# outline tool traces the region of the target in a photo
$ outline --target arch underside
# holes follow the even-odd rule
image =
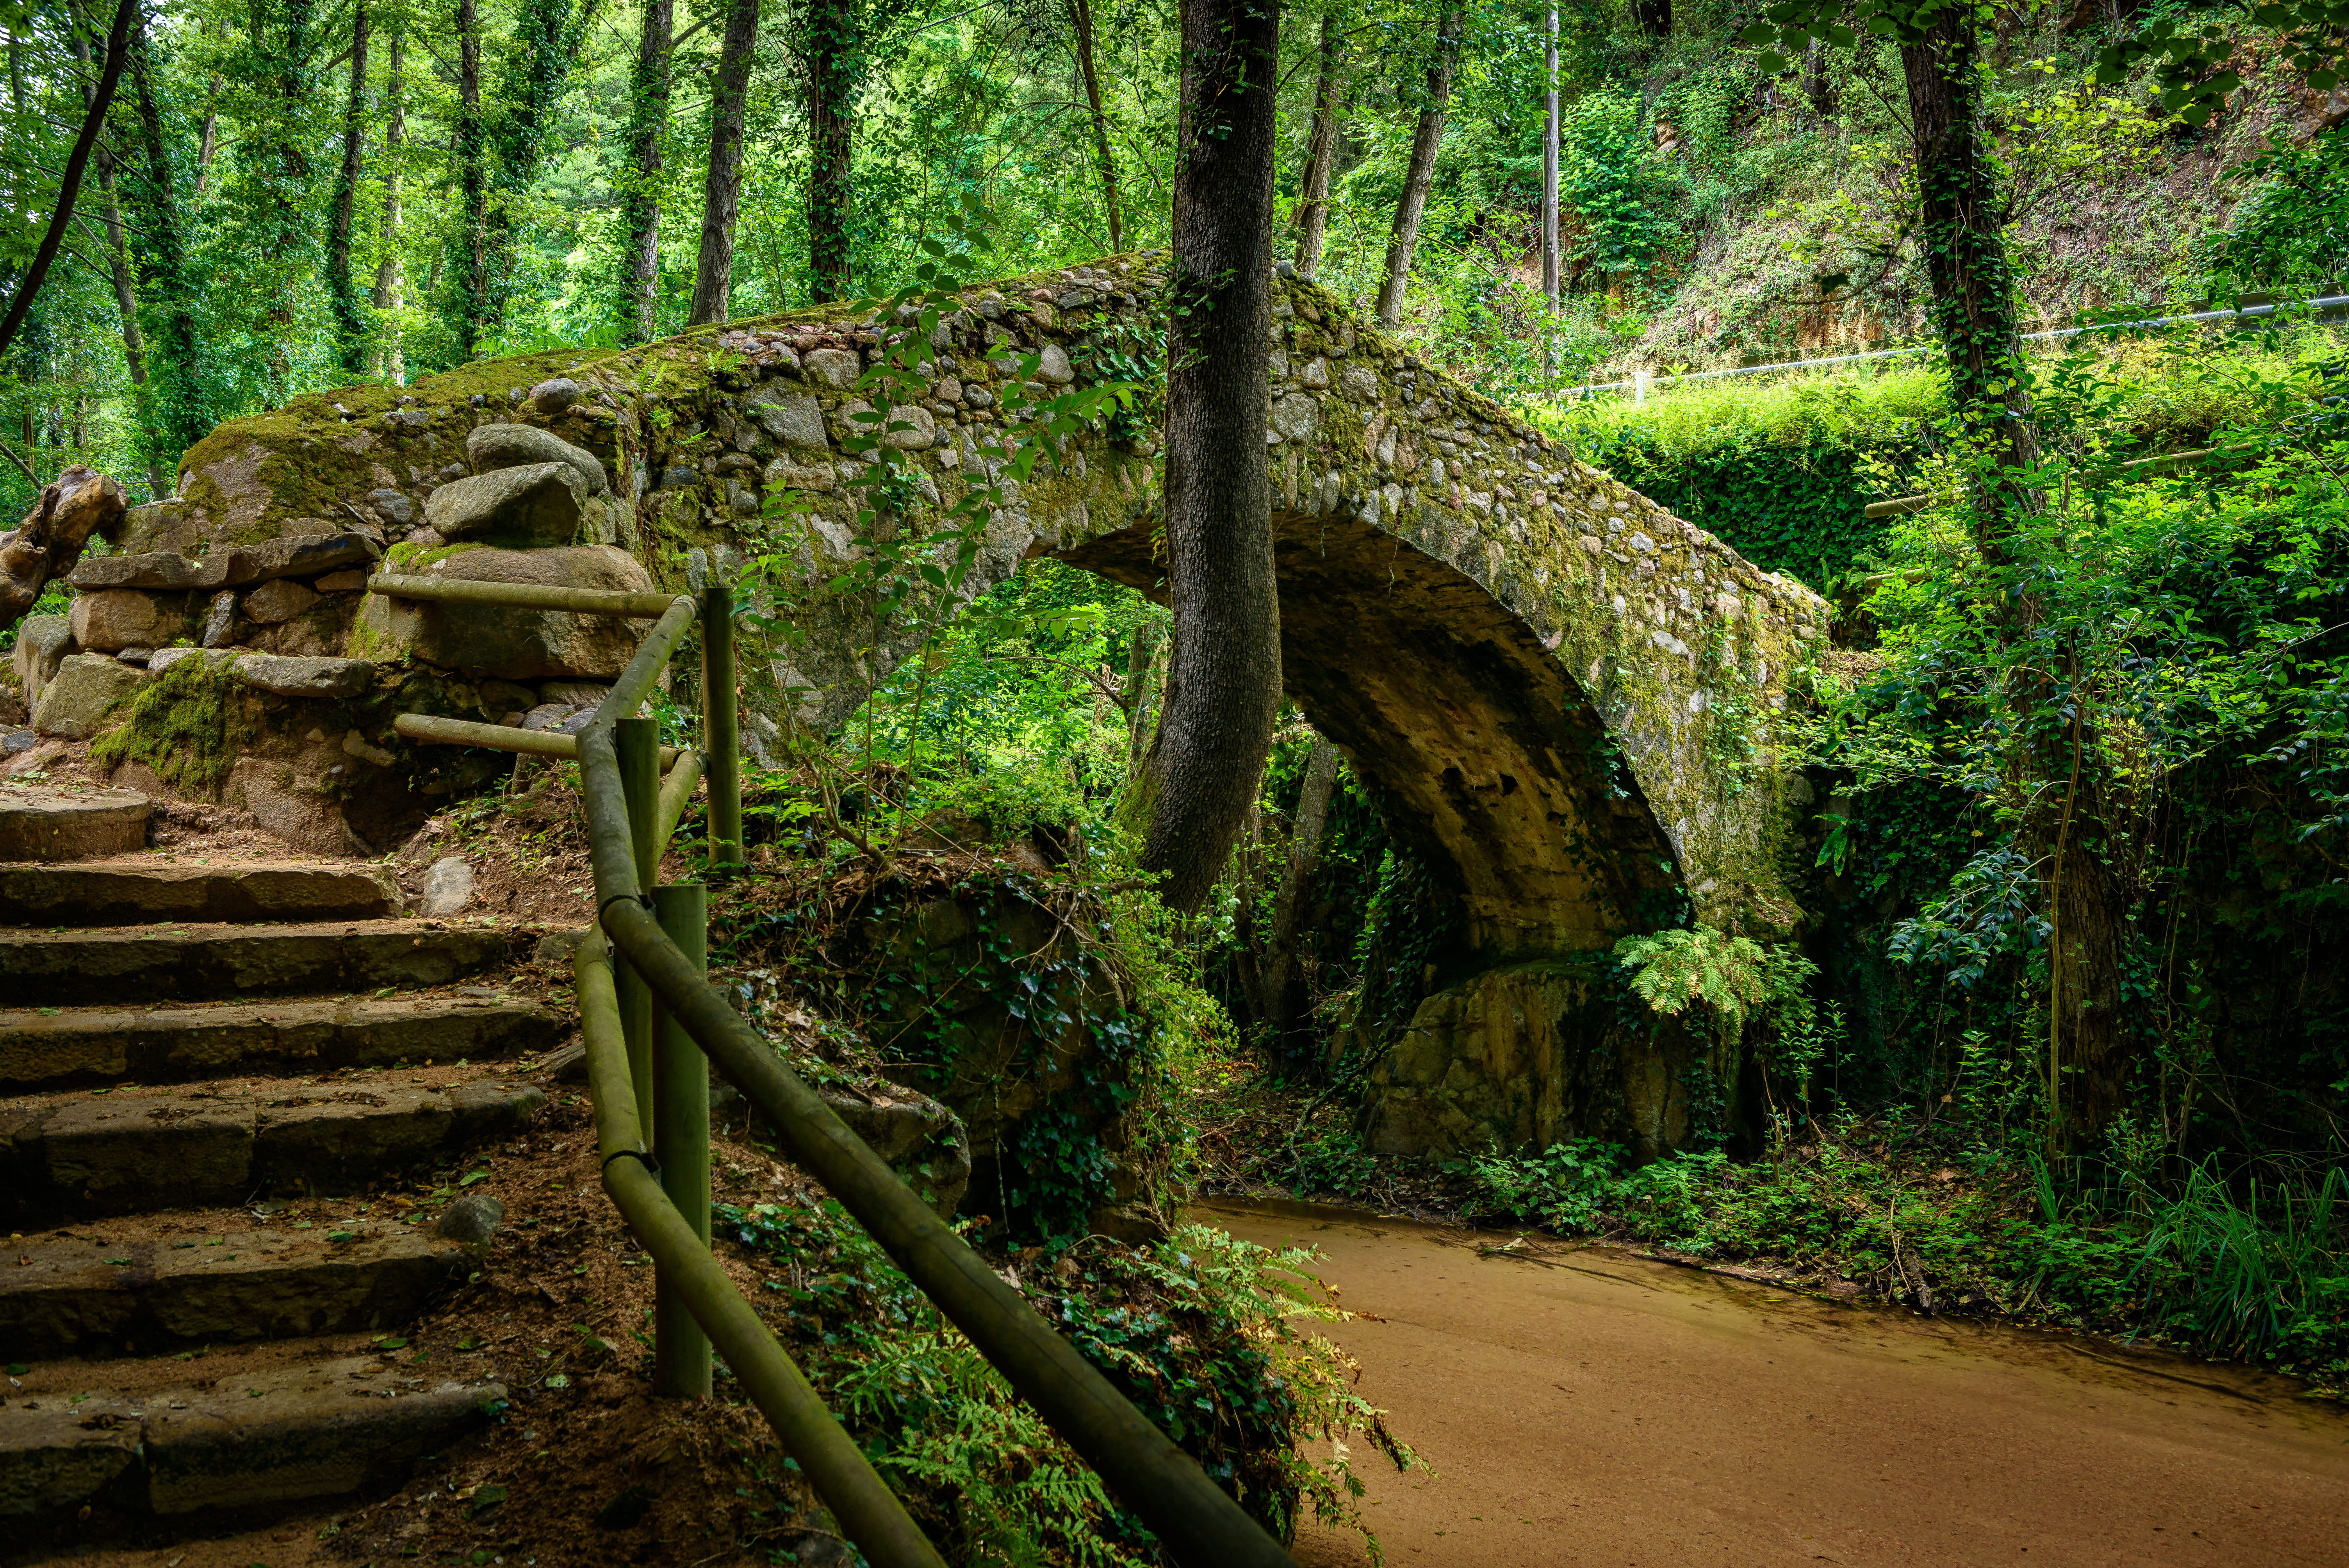
[[[1356,517],[1277,511],[1273,517],[1287,689],[1319,733],[1340,746],[1378,795],[1390,830],[1460,896],[1464,939],[1480,965],[1602,948],[1624,934],[1667,923],[1683,880],[1670,841],[1612,746],[1601,714],[1529,626],[1468,574]],[[1154,528],[1113,531],[1057,554],[1164,601],[1165,588],[1153,554]]]

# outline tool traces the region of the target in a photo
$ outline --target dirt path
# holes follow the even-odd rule
[[[1336,1326],[1330,1335],[1363,1361],[1362,1387],[1435,1469],[1438,1479],[1369,1470],[1372,1522],[1395,1568],[1815,1563],[2220,1568],[2341,1568],[2349,1563],[2349,1416],[2296,1398],[2288,1382],[2110,1346],[1821,1303],[1762,1285],[1548,1241],[1530,1258],[1478,1255],[1498,1238],[1299,1206],[1215,1202],[1194,1212],[1261,1244],[1315,1244],[1346,1305],[1386,1319]],[[1313,1535],[1297,1543],[1305,1568],[1356,1568],[1361,1543]]]

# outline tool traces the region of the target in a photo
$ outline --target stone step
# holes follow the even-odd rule
[[[494,965],[541,934],[529,928],[447,924],[424,920],[257,926],[212,924],[14,933],[0,946],[0,994],[15,1006],[230,998],[295,993],[342,993],[442,985]]]
[[[144,846],[150,807],[148,798],[135,791],[90,786],[6,784],[0,784],[0,861],[68,861],[115,856],[137,851]]]
[[[502,1384],[402,1375],[409,1368],[365,1357],[345,1357],[128,1394],[98,1389],[80,1398],[54,1395],[16,1398],[0,1408],[0,1516],[20,1530],[101,1510],[171,1516],[336,1496],[393,1482],[405,1476],[416,1459],[486,1423],[506,1391]]]
[[[403,895],[388,870],[378,865],[255,861],[208,865],[120,861],[67,863],[0,865],[0,926],[104,926],[170,921],[215,923],[371,920],[398,914]]]
[[[129,1010],[107,1007],[0,1010],[0,1088],[89,1082],[159,1084],[211,1075],[384,1066],[403,1060],[478,1060],[548,1048],[560,1041],[567,1027],[549,1008],[528,999],[495,994],[476,995],[431,994],[344,1001],[289,998],[283,1001]]]
[[[40,1235],[9,1243],[0,1264],[0,1360],[26,1361],[71,1355],[118,1355],[191,1342],[220,1344],[376,1328],[408,1321],[452,1288],[476,1265],[465,1248],[394,1221],[361,1220],[306,1230],[254,1228],[251,1212],[196,1214],[164,1235],[146,1227],[134,1236]]]
[[[477,1141],[510,1135],[523,1127],[546,1101],[540,1088],[493,1079],[401,1084],[363,1078],[344,1084],[262,1079],[240,1093],[202,1086],[191,1089],[134,1088],[22,1099],[0,1105],[0,1203],[27,1213],[102,1215],[240,1204],[266,1190],[326,1193],[355,1191],[382,1176],[456,1154]]]

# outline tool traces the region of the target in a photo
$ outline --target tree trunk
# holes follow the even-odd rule
[[[367,326],[352,277],[351,254],[357,190],[364,147],[369,17],[365,0],[353,6],[349,84],[344,122],[344,143],[335,187],[325,273],[337,335],[337,358],[341,369],[355,376],[366,369]]]
[[[205,108],[201,128],[193,193],[200,200],[209,193],[209,171],[218,150],[218,123],[217,102],[222,83],[219,77],[212,77],[207,82]]]
[[[1161,896],[1176,911],[1197,910],[1221,873],[1237,833],[1255,799],[1281,694],[1278,612],[1269,520],[1270,487],[1266,452],[1278,15],[1274,0],[1185,0],[1182,18],[1184,67],[1173,210],[1165,509],[1174,635],[1161,718],[1129,808],[1147,826],[1140,863],[1164,875]]]
[[[1632,14],[1635,24],[1642,35],[1651,38],[1661,38],[1670,36],[1672,26],[1671,0],[1632,0]]]
[[[1102,189],[1112,253],[1123,250],[1122,215],[1118,193],[1115,167],[1096,68],[1093,26],[1089,0],[1067,0],[1067,9],[1075,40],[1077,57],[1088,102],[1097,170]]]
[[[1286,1032],[1293,1016],[1289,1002],[1297,944],[1297,924],[1303,892],[1319,863],[1328,809],[1338,773],[1339,755],[1332,743],[1317,737],[1308,758],[1281,882],[1275,895],[1268,942],[1257,966],[1258,990],[1254,1007],[1259,1020],[1270,1026],[1276,1037]]]
[[[1823,39],[1815,37],[1810,40],[1806,52],[1804,83],[1806,95],[1815,113],[1823,119],[1832,117],[1836,107],[1835,94],[1826,69],[1826,47]]]
[[[13,532],[0,535],[0,633],[15,626],[38,598],[46,584],[72,572],[90,537],[112,538],[119,532],[128,502],[117,482],[84,466],[68,468],[42,490],[32,510]],[[118,55],[122,28],[115,35]]]
[[[817,303],[845,299],[852,289],[852,118],[855,77],[854,61],[859,46],[853,0],[809,0],[807,20],[808,112],[811,160],[808,212],[810,263]]]
[[[157,314],[150,366],[159,452],[176,456],[200,438],[212,425],[202,370],[202,340],[195,311],[194,290],[189,280],[181,218],[143,27],[133,36],[129,58],[144,165],[130,191],[142,217],[145,296],[147,307]]]
[[[1546,12],[1545,47],[1545,117],[1543,144],[1543,187],[1541,205],[1541,263],[1542,288],[1548,316],[1543,326],[1543,368],[1546,386],[1554,370],[1552,359],[1561,280],[1559,251],[1559,165],[1560,105],[1558,88],[1558,14],[1554,0]]]
[[[730,319],[730,278],[743,164],[743,131],[749,83],[759,29],[759,0],[731,0],[713,91],[711,136],[691,322],[695,325],[719,324]]]
[[[1377,304],[1378,321],[1391,329],[1401,323],[1406,287],[1445,126],[1447,103],[1459,51],[1463,24],[1463,12],[1454,9],[1444,12],[1439,20],[1435,58],[1426,71],[1425,99],[1417,119],[1404,186],[1395,211],[1384,279]]]
[[[1901,48],[1920,191],[1920,235],[1933,301],[1932,320],[1949,369],[1953,406],[1974,459],[1987,469],[1973,490],[1975,542],[1985,565],[2017,581],[2004,601],[2000,634],[2012,659],[2010,702],[2027,720],[2015,763],[2033,804],[2023,824],[2023,835],[2044,868],[2051,929],[2049,1110],[2055,1130],[2091,1135],[2125,1104],[2134,1057],[2123,1008],[2120,956],[2127,935],[2127,898],[2109,861],[2114,850],[2102,755],[2077,690],[2084,676],[2068,652],[2047,648],[2044,603],[2018,578],[2017,535],[2044,500],[2030,477],[2040,455],[2016,322],[2015,278],[2005,255],[1996,173],[1982,145],[1977,92],[1978,38],[1970,11],[1948,7],[1933,15],[1920,39]],[[2066,1099],[2065,1072],[2076,1074],[2078,1089]]]
[[[1325,10],[1320,19],[1315,103],[1306,169],[1296,221],[1299,236],[1295,260],[1296,272],[1307,279],[1318,278],[1327,227],[1329,189],[1334,160],[1340,108],[1338,80],[1341,49],[1335,9]]]
[[[486,139],[481,111],[480,62],[481,42],[476,0],[457,0],[455,21],[458,37],[458,104],[453,134],[462,227],[455,255],[451,325],[460,361],[475,357],[488,306],[489,289],[488,221],[489,188]]]
[[[374,372],[396,385],[405,385],[404,354],[398,315],[404,307],[404,283],[400,248],[402,241],[401,187],[405,137],[404,112],[404,30],[395,30],[389,43],[384,160],[384,208],[380,232],[382,250],[374,284],[373,304],[381,323],[372,366]]]
[[[659,272],[659,191],[670,89],[673,30],[673,0],[646,0],[639,52],[632,77],[628,147],[631,166],[622,194],[622,214],[627,231],[631,305],[629,342],[644,343],[658,335]]]
[[[164,499],[171,493],[170,479],[153,442],[157,426],[138,303],[126,243],[116,184],[114,158],[110,152],[100,153],[99,175],[109,267],[121,320],[126,368],[140,424],[135,442],[147,475],[150,500]]]

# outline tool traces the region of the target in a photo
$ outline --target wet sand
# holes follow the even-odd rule
[[[2276,1378],[2084,1341],[1815,1301],[1767,1286],[1553,1241],[1530,1243],[1536,1256],[1480,1256],[1476,1248],[1508,1239],[1298,1205],[1211,1202],[1192,1214],[1264,1245],[1310,1243],[1328,1254],[1321,1272],[1347,1305],[1386,1320],[1316,1326],[1362,1360],[1361,1387],[1437,1472],[1400,1475],[1373,1452],[1359,1464],[1373,1500],[1365,1510],[1394,1568],[1546,1568],[1549,1565],[1915,1564],[2053,1568],[2349,1568],[2349,1416]],[[1354,1568],[1367,1562],[1360,1541],[1307,1529],[1295,1550],[1304,1568]]]

